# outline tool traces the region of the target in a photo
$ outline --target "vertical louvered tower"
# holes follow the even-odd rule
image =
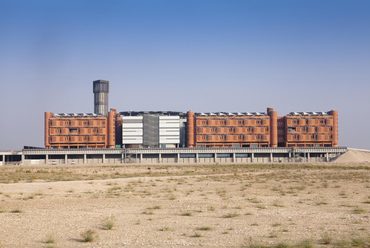
[[[105,80],[96,80],[94,81],[93,82],[94,102],[94,113],[102,115],[107,116],[108,112],[108,107],[109,109],[108,103],[109,83],[109,81]]]

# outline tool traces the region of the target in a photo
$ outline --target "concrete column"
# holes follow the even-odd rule
[[[67,164],[68,162],[68,158],[67,154],[65,154],[64,163]]]
[[[142,163],[143,159],[143,154],[141,152],[139,155],[139,163]]]
[[[217,153],[214,153],[214,162],[217,163]]]
[[[124,163],[124,154],[122,152],[121,157],[121,163]]]
[[[22,154],[21,157],[21,164],[24,164],[25,157],[26,156]]]
[[[198,153],[195,153],[195,162],[198,163],[199,162],[199,158]]]
[[[86,164],[87,162],[87,154],[83,154],[83,163]]]
[[[254,161],[254,153],[251,153],[251,163],[255,162]]]
[[[329,153],[326,153],[326,162],[329,162]]]
[[[5,165],[5,155],[6,154],[2,155],[2,164]]]
[[[271,151],[270,156],[270,161],[272,164],[273,160],[273,153]]]
[[[48,163],[49,157],[47,153],[45,156],[45,164],[48,165]]]
[[[163,154],[159,153],[159,163],[162,163],[162,155]]]
[[[310,162],[310,153],[308,151],[307,156],[307,162]]]
[[[102,156],[102,163],[104,164],[106,160],[106,157],[104,153]]]
[[[232,162],[235,163],[236,163],[236,154],[234,153],[232,154],[233,158],[232,156]]]
[[[177,163],[181,162],[180,161],[180,153],[177,153]]]

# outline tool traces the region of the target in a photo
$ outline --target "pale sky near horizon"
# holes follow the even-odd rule
[[[198,0],[111,0],[107,1],[85,0],[22,0],[0,0],[0,116],[0,150],[19,149],[25,145],[43,146],[43,113],[47,111],[56,112],[93,112],[92,80],[105,79],[111,81],[110,106],[120,111],[137,110],[166,110],[207,112],[214,111],[266,111],[266,107],[273,106],[281,116],[293,111],[324,111],[335,109],[339,111],[339,145],[370,149],[370,1],[364,0]]]

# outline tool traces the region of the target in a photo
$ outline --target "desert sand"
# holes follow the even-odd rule
[[[370,229],[370,166],[350,164],[340,165],[298,165],[216,165],[194,166],[100,166],[78,167],[4,167],[0,168],[0,247],[253,247],[257,244],[274,245],[281,243],[288,245],[302,243],[307,247],[345,247],[353,242],[368,242]],[[92,241],[87,243],[80,234],[88,230],[92,231]]]
[[[337,163],[370,163],[370,152],[369,150],[365,150],[357,149],[350,148],[346,153],[337,158],[334,162]]]

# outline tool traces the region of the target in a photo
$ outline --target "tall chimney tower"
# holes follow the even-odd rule
[[[108,101],[109,85],[109,81],[105,80],[96,80],[94,81],[93,82],[94,102],[94,113],[96,114],[100,114],[106,116],[107,116],[108,112]]]

